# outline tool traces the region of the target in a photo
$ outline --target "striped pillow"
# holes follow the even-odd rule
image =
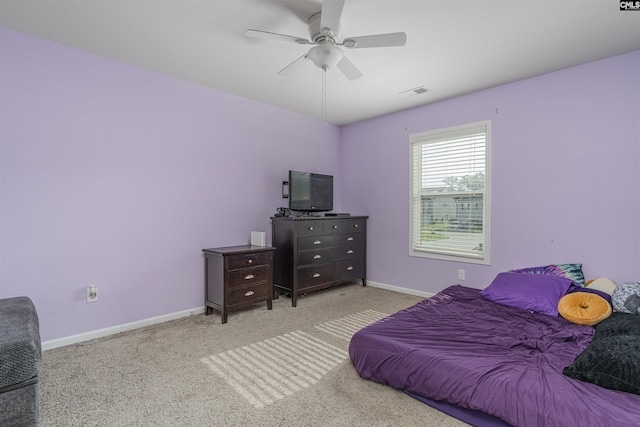
[[[534,267],[512,270],[508,271],[514,273],[537,274],[551,275],[568,278],[572,280],[581,287],[585,287],[585,279],[582,270],[582,264],[552,264],[546,266]]]

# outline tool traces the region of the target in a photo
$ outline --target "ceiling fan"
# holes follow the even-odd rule
[[[287,76],[292,74],[310,60],[325,72],[331,68],[336,67],[350,80],[361,78],[362,74],[358,69],[344,54],[340,46],[350,49],[355,48],[365,48],[403,46],[406,42],[406,34],[402,32],[341,38],[341,29],[340,20],[345,0],[323,0],[321,12],[314,13],[309,19],[309,31],[310,39],[254,29],[247,29],[244,35],[251,37],[284,41],[305,45],[314,45],[309,51],[278,72],[277,75]]]

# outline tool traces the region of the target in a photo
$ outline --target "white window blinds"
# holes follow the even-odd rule
[[[489,168],[490,120],[467,125],[410,135],[411,151],[411,255],[483,263],[489,263]]]

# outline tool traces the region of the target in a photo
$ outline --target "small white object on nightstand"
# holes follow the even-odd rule
[[[251,245],[265,247],[266,245],[266,233],[264,232],[255,231],[251,231]]]

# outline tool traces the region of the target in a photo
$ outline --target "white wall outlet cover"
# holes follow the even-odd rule
[[[97,286],[93,285],[87,287],[86,292],[86,298],[87,302],[94,302],[98,301],[98,293]]]

